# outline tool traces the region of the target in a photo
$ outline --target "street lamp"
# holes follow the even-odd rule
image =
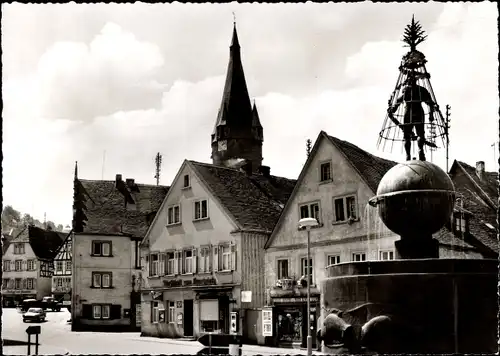
[[[307,321],[308,325],[307,342],[307,355],[310,356],[312,355],[312,340],[311,331],[310,308],[310,284],[311,280],[310,251],[310,231],[311,227],[318,226],[318,221],[314,218],[304,218],[299,221],[299,228],[305,227],[307,231],[307,260],[306,264],[307,268]]]

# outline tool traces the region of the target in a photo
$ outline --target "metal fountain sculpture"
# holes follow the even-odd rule
[[[498,307],[496,297],[497,265],[495,260],[473,259],[439,258],[439,242],[432,236],[449,221],[455,204],[455,192],[453,184],[447,173],[436,165],[426,161],[424,147],[436,148],[436,138],[443,138],[443,143],[447,142],[447,124],[442,117],[429,81],[430,76],[425,69],[425,56],[415,49],[425,38],[419,24],[413,18],[406,30],[404,40],[411,50],[403,57],[397,87],[389,102],[389,108],[379,140],[404,141],[407,162],[395,166],[386,173],[378,186],[377,195],[369,201],[370,205],[377,208],[380,218],[389,229],[401,237],[395,242],[396,260],[382,261],[348,262],[328,267],[328,277],[322,283],[323,326],[318,333],[318,340],[323,343],[325,353],[469,353],[496,352],[497,311]],[[411,144],[417,140],[419,160],[411,159]],[[426,103],[429,108],[427,115],[422,108],[421,103]],[[402,139],[396,135],[403,132]]]

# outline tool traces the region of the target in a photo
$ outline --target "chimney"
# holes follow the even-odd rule
[[[245,163],[241,168],[241,170],[247,174],[247,175],[251,175],[252,173],[252,161],[248,160],[247,159]]]
[[[126,181],[126,183],[127,187],[132,188],[134,187],[134,184],[135,180],[131,178],[127,178]]]
[[[116,174],[116,182],[117,184],[122,181],[122,175],[120,174]]]
[[[270,168],[269,166],[265,166],[263,165],[259,167],[259,172],[265,177],[270,177]]]
[[[481,180],[483,179],[485,171],[485,162],[483,161],[479,161],[477,162],[476,163],[476,174],[479,178]]]

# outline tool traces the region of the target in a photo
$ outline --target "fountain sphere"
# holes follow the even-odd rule
[[[418,239],[427,238],[440,229],[449,219],[453,210],[455,199],[455,192],[453,184],[447,173],[431,162],[413,160],[395,166],[388,171],[381,180],[377,190],[377,195],[369,201],[370,205],[378,207],[379,216],[388,228],[395,233],[401,236],[401,239]]]

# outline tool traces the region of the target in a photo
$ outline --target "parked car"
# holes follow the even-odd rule
[[[41,306],[44,310],[49,309],[50,309],[53,311],[58,312],[61,310],[62,304],[62,303],[56,300],[52,297],[46,296],[47,297],[43,297]]]
[[[61,304],[58,300],[57,302],[53,297],[46,296],[48,297],[43,297],[43,299],[42,300],[30,299],[23,300],[20,306],[21,311],[24,312],[31,308],[41,308],[44,310],[51,309],[52,311],[59,312],[62,307],[62,302]]]
[[[35,299],[25,299],[21,303],[20,302],[18,306],[23,313],[27,312],[30,308],[36,308],[41,307],[40,304],[40,302]]]
[[[27,312],[23,314],[23,322],[33,321],[37,322],[41,322],[46,320],[46,315],[45,311],[41,308],[29,308]]]

